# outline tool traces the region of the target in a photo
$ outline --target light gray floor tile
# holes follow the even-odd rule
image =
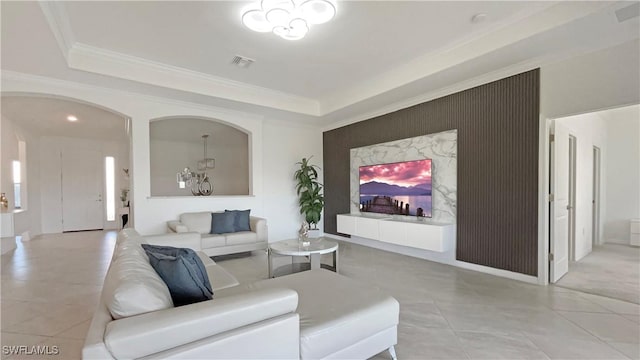
[[[511,320],[518,328],[522,333],[533,335],[541,335],[554,338],[559,337],[581,339],[588,339],[593,338],[591,334],[554,311],[548,309],[536,310],[523,310],[508,309],[504,311],[504,316]]]
[[[399,300],[401,308],[397,350],[400,359],[544,358],[546,353],[553,358],[592,357],[617,358],[623,354],[629,357],[637,353],[639,340],[630,340],[635,333],[630,324],[638,326],[640,306],[625,302],[554,286],[538,286],[404,256],[340,241],[340,273],[383,290]],[[0,263],[2,292],[1,302],[3,342],[24,345],[45,344],[59,346],[62,353],[55,358],[79,358],[83,340],[99,298],[102,284],[111,259],[116,232],[84,232],[40,236],[30,242],[18,244],[18,249],[2,256]],[[267,278],[267,259],[264,251],[255,252],[217,261],[244,284]],[[292,259],[283,257],[275,261],[276,266],[289,263]],[[591,318],[589,314],[612,315],[603,320]],[[390,359],[388,352],[381,352],[374,359]],[[581,315],[573,319],[571,314],[588,314],[586,319]],[[615,341],[607,345],[599,337]],[[606,329],[601,335],[596,326]],[[326,256],[322,262],[330,262]]]
[[[449,329],[421,329],[402,327],[399,327],[399,341],[396,347],[397,354],[399,359],[469,359],[467,354],[455,333]]]
[[[626,318],[639,324],[640,324],[640,315],[623,314],[619,314],[622,316]]]
[[[640,304],[640,258],[640,248],[619,244],[604,244],[606,245],[594,246],[593,251],[577,262],[572,262],[569,267],[569,271],[556,285],[589,293]]]
[[[640,359],[640,344],[636,343],[610,342],[609,345],[613,347],[620,352],[624,354],[628,357],[635,360]]]
[[[0,334],[1,338],[1,345],[10,347],[17,346],[30,346],[38,344],[43,342],[47,340],[47,337],[33,335],[19,334],[9,333],[3,332]],[[3,359],[14,357],[20,354],[14,353],[14,349],[7,348],[6,354],[4,350],[0,353]]]
[[[583,296],[590,301],[595,303],[611,311],[619,314],[623,314],[640,315],[640,305],[633,303],[601,296],[597,295],[585,294]]]
[[[449,324],[440,312],[434,303],[410,302],[401,302],[400,307],[400,323],[408,327],[421,328],[427,327],[444,328],[449,328]]]
[[[542,351],[552,359],[627,359],[622,353],[614,349],[609,345],[601,341],[595,339],[591,340],[575,339],[559,337],[539,336],[528,336],[529,339]]]
[[[519,333],[504,334],[470,332],[463,332],[457,331],[456,333],[465,350],[472,359],[548,359],[548,356],[537,348],[529,339]]]
[[[580,312],[558,312],[563,316],[604,341],[621,342],[638,342],[640,338],[640,327],[635,323],[617,314],[588,313]]]

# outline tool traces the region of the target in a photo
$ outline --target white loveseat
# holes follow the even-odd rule
[[[201,235],[201,250],[209,256],[214,256],[259,250],[263,250],[267,248],[268,238],[267,219],[251,216],[250,219],[250,227],[251,231],[244,231],[232,233],[220,234],[210,234],[211,226],[211,212],[193,212],[180,214],[180,220],[168,221],[167,226],[170,233],[196,232]]]
[[[366,359],[388,349],[395,359],[393,347],[397,342],[397,330],[399,306],[396,300],[374,288],[326,270],[315,270],[239,286],[235,278],[201,252],[197,252],[205,264],[214,293],[213,300],[173,308],[164,283],[150,266],[140,244],[145,243],[169,246],[188,247],[200,251],[199,233],[188,233],[141,237],[132,229],[125,229],[119,235],[112,261],[103,288],[101,299],[89,329],[83,350],[83,359],[151,359],[164,358],[201,359]],[[160,308],[148,311],[150,307]]]

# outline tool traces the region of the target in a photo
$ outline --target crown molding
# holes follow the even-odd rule
[[[544,4],[501,23],[489,27],[483,31],[439,50],[416,58],[405,64],[349,88],[339,89],[319,99],[313,99],[232,80],[88,45],[76,41],[63,3],[55,1],[41,1],[39,5],[70,68],[166,88],[306,115],[318,117],[321,123],[323,117],[335,112],[443,71],[464,62],[469,61],[506,46],[577,19],[611,5],[609,2],[585,2],[579,7],[563,1]],[[491,73],[425,95],[421,95],[338,123],[333,128],[369,118],[412,105],[462,90],[462,84],[477,84],[478,79],[494,79]],[[520,63],[509,68],[522,68]],[[503,74],[510,72],[498,71]]]
[[[336,122],[325,125],[322,129],[323,132],[328,131],[384,115],[440,98],[479,86],[537,68],[537,61],[526,61],[528,62],[518,64],[492,72],[442,88],[387,105],[368,112],[358,114],[349,118]]]
[[[107,96],[118,96],[138,99],[160,104],[166,104],[191,109],[212,112],[230,117],[242,118],[254,121],[263,121],[264,116],[258,114],[225,108],[205,105],[201,104],[144,94],[130,91],[114,89],[81,83],[47,77],[24,73],[6,70],[1,70],[2,89],[1,94],[5,96],[13,94],[28,93],[31,91],[24,91],[20,89],[15,89],[10,86],[7,90],[6,83],[21,83],[26,84],[30,87],[35,85],[47,88],[65,89],[65,90],[89,92],[98,92]],[[43,95],[57,96],[61,94],[43,92]],[[109,109],[112,111],[118,111],[114,109]]]
[[[84,44],[77,41],[73,33],[68,15],[62,2],[40,0],[38,3],[65,59],[69,68],[75,69],[178,90],[282,110],[314,116],[319,116],[320,105],[317,100],[244,83],[149,60]]]
[[[587,2],[578,8],[571,2],[558,2],[550,6],[543,6],[541,11],[526,14],[476,37],[470,38],[434,52],[420,56],[403,65],[369,80],[342,91],[338,91],[318,100],[321,104],[321,113],[325,115],[416,81],[487,54],[491,52],[585,16],[611,5],[607,2]]]
[[[326,124],[322,127],[322,131],[328,131],[362,121],[367,120],[417,105],[446,96],[496,81],[528,71],[575,57],[596,51],[602,50],[602,48],[590,49],[581,48],[559,54],[548,55],[530,59],[507,67],[501,68],[491,72],[453,84],[449,86],[425,93],[384,106],[371,111],[357,114],[343,120]]]
[[[47,1],[39,0],[38,3],[64,57],[68,60],[68,54],[70,50],[75,42],[75,38],[72,31],[68,15],[62,3],[54,1]]]
[[[315,100],[269,89],[226,79],[129,55],[95,47],[77,42],[70,49],[67,61],[70,68],[168,88],[246,103],[315,116],[319,115],[319,103]]]

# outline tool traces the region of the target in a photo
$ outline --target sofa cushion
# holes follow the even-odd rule
[[[225,210],[225,213],[234,213],[234,232],[245,231],[251,231],[250,224],[250,209],[246,210]]]
[[[173,307],[171,296],[167,286],[150,264],[147,256],[141,246],[140,238],[127,238],[119,242],[114,253],[113,259],[104,282],[102,298],[112,317],[118,319]]]
[[[194,231],[202,234],[206,234],[210,232],[211,226],[211,212],[195,212],[191,213],[183,213],[180,217],[180,222],[186,226],[189,231]]]
[[[228,212],[218,213],[215,212],[211,214],[211,225],[210,234],[220,234],[231,233],[235,232],[234,227],[235,213],[230,213]]]
[[[211,299],[213,294],[206,270],[204,264],[194,250],[186,248],[177,248],[165,246],[156,246],[144,244],[142,246],[146,251],[152,266],[169,288],[174,305],[179,306],[190,304]]]
[[[204,264],[207,272],[211,287],[214,292],[220,290],[236,286],[239,284],[238,280],[231,274],[225,269],[221,266],[217,265],[214,261],[203,252],[196,252]]]
[[[202,249],[205,249],[217,247],[221,247],[226,245],[225,235],[211,234],[205,234],[207,235],[202,235],[201,241],[201,245]]]
[[[254,243],[258,241],[257,234],[253,232],[247,231],[239,232],[230,234],[226,234],[226,245],[236,245]]]
[[[358,282],[330,271],[322,269],[307,271],[277,278],[264,280],[251,284],[223,290],[217,294],[219,299],[248,291],[271,288],[289,288],[297,291],[299,298],[297,312],[300,316],[300,358],[305,359],[325,358],[335,352],[345,348],[382,331],[397,325],[399,320],[399,303],[392,297],[385,294],[376,287]],[[335,299],[338,293],[340,300]]]

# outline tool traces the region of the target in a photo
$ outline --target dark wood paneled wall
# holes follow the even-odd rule
[[[539,69],[517,75],[388,114],[325,132],[323,138],[325,200],[324,232],[336,234],[336,214],[350,213],[350,149],[380,143],[454,129],[458,129],[457,210],[457,260],[537,276],[538,207]]]

